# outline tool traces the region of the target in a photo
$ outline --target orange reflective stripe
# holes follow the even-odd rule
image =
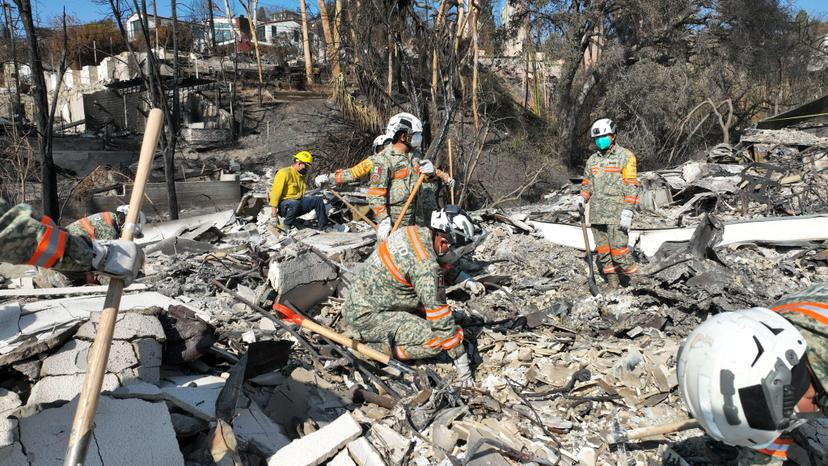
[[[380,197],[384,197],[387,193],[387,189],[383,188],[368,188],[367,191],[367,195],[372,196]]]
[[[95,239],[95,232],[94,228],[88,218],[83,218],[78,221],[79,224],[85,232],[91,239]]]
[[[67,239],[67,234],[58,228],[48,216],[43,216],[40,222],[45,226],[43,235],[38,243],[34,252],[30,258],[26,262],[26,264],[49,268],[59,261],[63,256]]]
[[[616,267],[612,265],[607,266],[603,267],[603,273],[607,274],[610,273],[616,273],[617,271]]]
[[[423,244],[416,231],[416,227],[412,226],[406,227],[406,233],[414,251],[419,261],[422,261],[429,258],[428,253]]]
[[[757,451],[763,454],[775,457],[788,459],[787,458],[787,451],[777,450],[763,449],[757,450]]]
[[[638,265],[634,265],[626,269],[622,270],[623,274],[630,276],[630,275],[634,275],[638,273]]]
[[[617,167],[607,166],[609,167],[604,167],[604,172],[607,173],[621,173],[622,170],[621,167]]]
[[[338,184],[343,184],[344,182],[344,172],[342,169],[338,169],[335,173],[335,183]]]
[[[451,310],[447,304],[435,309],[426,309],[426,316],[427,320],[438,320],[451,315]]]
[[[386,241],[382,241],[377,249],[379,257],[386,268],[396,281],[408,287],[413,287],[410,283],[405,280],[391,257]]]
[[[616,249],[611,249],[610,254],[615,257],[624,255],[630,252],[628,247],[622,247],[624,248]]]
[[[441,345],[444,350],[448,350],[458,345],[462,342],[463,338],[463,334],[462,329],[458,329],[457,333],[453,336],[443,341],[442,345]]]
[[[625,196],[624,198],[624,202],[628,204],[636,204],[638,201],[638,197],[636,196]]]
[[[596,247],[596,253],[601,254],[605,254],[610,253],[611,249],[609,244],[608,244]]]
[[[396,349],[396,354],[398,359],[403,360],[407,360],[410,358],[409,357],[402,346],[397,346]]]
[[[374,206],[373,208],[372,206],[372,210],[376,215],[381,214],[386,212],[386,207],[384,206]]]
[[[111,227],[113,224],[112,212],[105,212],[102,214],[104,222]]]
[[[409,176],[410,172],[408,168],[404,168],[397,171],[393,174],[392,179],[395,180],[403,179]]]
[[[597,174],[599,170],[599,167],[593,167],[590,169],[593,174]]]
[[[623,181],[624,184],[636,186],[638,185],[638,181],[637,178],[624,178]]]
[[[805,315],[814,319],[825,325],[828,325],[828,306],[822,303],[812,302],[793,302],[774,307],[771,309],[779,313],[790,312],[796,312]]]
[[[429,348],[435,348],[440,346],[442,341],[438,338],[433,338],[423,345]]]

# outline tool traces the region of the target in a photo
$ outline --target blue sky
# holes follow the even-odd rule
[[[62,2],[53,0],[33,0],[33,6],[39,22],[47,22],[60,15],[64,6],[68,14],[77,18],[84,22],[102,18],[108,16],[110,12],[108,2],[104,0],[102,5],[94,0],[75,0]],[[810,15],[828,18],[828,2],[824,0],[792,0],[792,6],[796,9],[805,9]],[[298,0],[260,0],[260,5],[264,7],[298,9]],[[181,0],[177,3],[179,16],[186,17],[191,15],[193,3],[197,3],[204,0]],[[169,0],[157,0],[158,15],[169,15]],[[239,13],[243,11],[238,0],[230,0],[231,5]],[[311,11],[316,11],[314,0],[307,1],[308,7]],[[214,3],[222,4],[224,0],[214,0]],[[148,8],[151,8],[151,0],[147,0]],[[127,0],[130,5],[132,0]]]

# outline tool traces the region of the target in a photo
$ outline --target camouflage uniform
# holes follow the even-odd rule
[[[71,235],[57,227],[49,217],[44,217],[39,221],[32,217],[32,208],[24,203],[12,207],[4,200],[0,198],[0,261],[9,263],[34,265],[61,271],[86,271],[91,269],[93,253],[89,241],[82,237]]]
[[[101,212],[80,219],[68,225],[66,229],[70,234],[78,236],[86,235],[91,239],[100,241],[120,239],[120,229],[117,221],[118,217],[116,212]]]
[[[797,328],[806,340],[806,353],[815,381],[814,385],[819,384],[822,389],[828,388],[828,283],[820,283],[782,298],[770,308],[782,315]],[[793,437],[797,437],[796,432],[782,436],[767,448],[759,450],[740,448],[738,460],[738,465],[774,465],[781,466],[787,458],[787,452],[794,444]]]
[[[616,143],[605,155],[599,151],[591,155],[586,163],[581,194],[590,203],[590,222],[596,246],[598,261],[604,274],[614,274],[621,272],[628,276],[637,273],[637,267],[628,248],[628,234],[619,228],[621,212],[625,209],[633,209],[638,201],[638,189],[636,159],[634,153]]]
[[[396,221],[415,184],[419,174],[418,158],[396,151],[390,143],[379,153],[365,159],[349,169],[340,169],[329,176],[338,185],[348,183],[370,175],[368,193],[368,202],[372,209],[375,219],[378,223],[388,217],[390,211],[392,224]],[[401,225],[410,225],[416,223],[422,226],[429,226],[431,212],[437,208],[436,189],[433,182],[424,181],[417,198],[416,204],[410,207]],[[449,178],[449,174],[437,169],[434,174],[445,181]]]
[[[350,287],[342,312],[356,339],[376,346],[401,360],[426,358],[435,356],[444,350],[454,359],[464,353],[462,329],[455,324],[451,310],[446,302],[444,289],[441,285],[439,267],[433,250],[430,230],[422,227],[410,226],[398,230],[381,243],[365,263]],[[426,319],[413,315],[420,304],[425,311]]]

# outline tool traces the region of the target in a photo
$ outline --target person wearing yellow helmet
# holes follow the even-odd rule
[[[289,227],[294,226],[298,217],[315,210],[319,230],[325,230],[328,224],[327,214],[323,198],[319,196],[305,196],[305,175],[313,162],[313,155],[307,151],[300,151],[294,157],[293,164],[277,171],[271,189],[269,200],[272,217],[283,216],[285,225]]]

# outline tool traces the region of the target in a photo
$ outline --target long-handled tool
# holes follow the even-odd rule
[[[353,349],[369,358],[401,371],[413,374],[417,372],[412,368],[394,359],[390,356],[335,332],[330,329],[305,318],[282,304],[277,303],[273,305],[273,309],[279,313],[284,320],[295,324],[312,332],[323,336],[339,344]]]
[[[589,270],[589,275],[588,282],[590,291],[593,296],[596,296],[600,293],[596,283],[594,269],[592,251],[587,231],[586,224],[585,213],[582,204],[579,208],[579,213],[581,226],[584,240],[587,262]]]
[[[453,167],[452,144],[451,139],[448,139],[448,150],[449,172],[449,176],[454,179]],[[454,184],[450,189],[450,196],[451,204],[454,205],[455,203],[455,195]]]
[[[413,189],[410,194],[391,231],[391,233],[395,232],[398,228],[411,204],[422,184],[425,178],[425,174],[420,174]]]
[[[92,429],[113,336],[117,316],[124,287],[124,280],[113,278],[109,284],[95,339],[89,357],[85,376],[72,426],[64,462],[64,466],[75,466],[84,464],[89,445],[93,435]],[[164,123],[163,112],[159,109],[152,109],[149,114],[143,139],[137,171],[130,199],[129,208],[122,231],[121,239],[129,241],[133,239],[134,228],[130,228],[137,223],[143,199],[145,186],[149,173],[157,144]]]
[[[356,215],[361,219],[370,225],[375,231],[378,227],[377,224],[371,220],[366,216],[360,212],[350,203],[342,196],[334,190],[329,191],[342,202]]]
[[[685,420],[654,426],[649,426],[613,434],[610,439],[610,443],[614,444],[647,438],[670,433],[674,433],[701,427],[696,419],[685,419]]]

